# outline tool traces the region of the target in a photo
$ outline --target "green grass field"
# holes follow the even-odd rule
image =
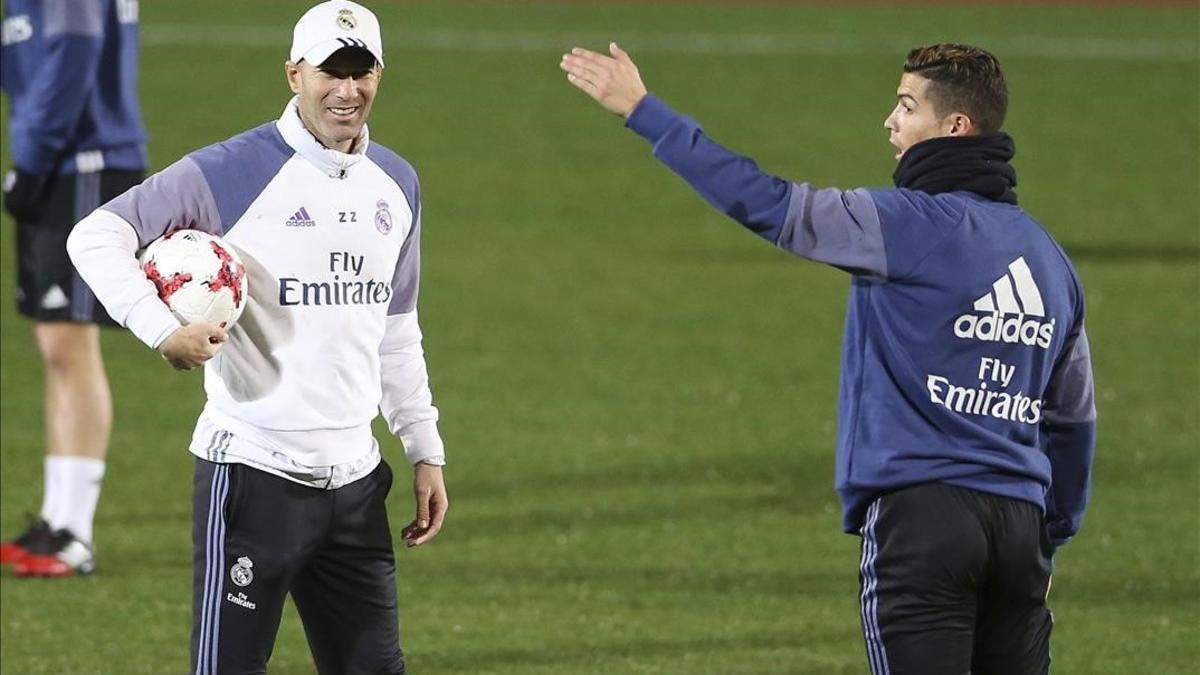
[[[1200,309],[1200,9],[733,6],[413,3],[376,3],[385,27],[388,67],[371,123],[372,136],[410,158],[422,176],[424,203],[422,324],[450,462],[451,515],[441,536],[428,548],[399,552],[403,634],[411,672],[436,674],[711,673],[866,673],[857,606],[858,539],[841,534],[832,474],[838,358],[848,281],[844,274],[776,252],[716,213],[652,158],[646,144],[564,82],[558,55],[578,42],[596,48],[615,37],[632,53],[650,89],[703,122],[711,135],[783,176],[842,187],[889,184],[894,163],[883,126],[906,48],[930,40],[972,41],[996,50],[1008,72],[1021,201],[1071,252],[1087,290],[1101,424],[1092,505],[1082,534],[1058,554],[1053,594],[1056,674],[1193,674],[1200,663]],[[184,673],[187,667],[190,608],[190,432],[203,398],[199,373],[177,374],[130,335],[112,330],[103,340],[116,403],[116,424],[96,530],[102,573],[92,578],[51,582],[0,577],[0,671],[7,673]],[[142,97],[154,167],[277,116],[289,94],[281,75],[292,24],[307,2],[143,1]],[[10,537],[41,502],[41,369],[27,323],[13,310],[14,225],[6,218],[1,236],[0,529]],[[288,608],[270,672],[313,672],[299,620]],[[394,523],[411,519],[411,496],[401,479],[392,495]],[[402,464],[399,444],[379,431],[394,465]]]

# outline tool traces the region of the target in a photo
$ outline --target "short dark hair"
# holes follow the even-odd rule
[[[980,48],[954,43],[943,43],[918,47],[908,53],[903,69],[905,73],[913,73],[930,81],[926,93],[940,116],[956,111],[964,112],[983,134],[999,131],[1005,119],[1008,97],[1006,81],[998,61],[994,55]]]

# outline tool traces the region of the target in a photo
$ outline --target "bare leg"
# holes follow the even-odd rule
[[[93,324],[58,322],[40,322],[35,325],[35,334],[45,369],[45,402],[46,454],[52,456],[71,456],[105,460],[112,426],[112,400],[100,349],[99,328]]]
[[[35,324],[35,333],[45,368],[46,494],[42,516],[54,529],[67,529],[83,542],[91,544],[94,516],[99,497],[112,423],[112,401],[101,355],[98,326],[91,324],[56,322]]]

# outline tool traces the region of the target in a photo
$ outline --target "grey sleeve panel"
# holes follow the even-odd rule
[[[198,167],[216,206],[218,230],[210,230],[215,234],[224,235],[236,224],[294,154],[294,150],[287,145],[274,122],[267,122],[254,129],[242,133],[221,142],[204,147],[188,155]]]
[[[221,219],[213,193],[200,168],[192,158],[185,157],[126,192],[100,207],[117,215],[134,226],[140,248],[169,232],[182,229],[197,229],[221,236]]]
[[[388,310],[388,316],[411,312],[416,309],[420,275],[420,232],[421,222],[419,202],[413,216],[413,225],[400,251],[392,283],[393,297]]]
[[[1046,423],[1053,425],[1086,423],[1096,420],[1096,411],[1094,401],[1094,386],[1089,344],[1084,327],[1081,325],[1077,336],[1055,368],[1045,396],[1043,414]]]
[[[419,292],[420,270],[420,239],[422,215],[422,206],[419,180],[415,170],[407,160],[382,145],[373,143],[368,146],[367,157],[383,170],[400,188],[409,204],[413,217],[412,225],[399,254],[392,281],[393,297],[388,309],[388,316],[415,311]]]
[[[887,261],[878,210],[866,189],[844,191],[832,188],[817,189],[806,183],[793,184],[787,215],[777,245],[799,256],[834,266],[854,274],[882,278],[887,277]]]
[[[104,27],[104,14],[106,7],[111,6],[112,0],[43,0],[43,16],[45,38],[65,34],[99,37],[103,35]]]

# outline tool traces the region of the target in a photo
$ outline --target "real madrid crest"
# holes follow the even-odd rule
[[[230,572],[230,576],[233,583],[241,588],[247,586],[252,582],[254,577],[252,569],[253,563],[249,557],[238,557],[236,564],[231,567]]]
[[[393,226],[393,220],[387,202],[383,200],[379,200],[376,205],[377,209],[374,219],[378,231],[385,235],[389,234]]]
[[[354,16],[352,10],[348,9],[340,9],[335,19],[338,26],[345,30],[352,30],[356,28],[357,20]]]

